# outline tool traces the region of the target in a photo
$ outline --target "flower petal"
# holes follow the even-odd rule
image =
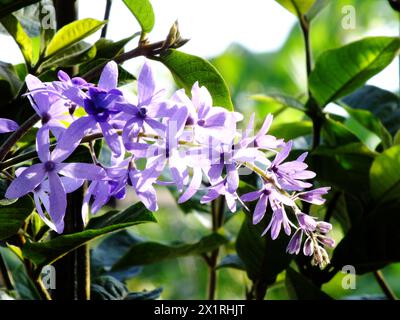
[[[5,133],[12,132],[18,129],[19,127],[19,125],[14,121],[9,119],[1,118],[0,119],[0,133]]]
[[[104,67],[99,80],[98,87],[103,89],[107,91],[109,91],[116,88],[118,83],[118,66],[114,61],[110,61]]]
[[[61,164],[58,164],[57,167],[59,173],[68,177],[72,178],[90,180],[100,180],[106,178],[106,173],[104,169],[99,166],[93,164],[83,163],[65,163]]]
[[[45,177],[46,173],[43,164],[39,163],[41,164],[36,164],[31,166],[26,169],[14,180],[12,182],[8,188],[5,196],[10,199],[17,198],[21,197],[28,193],[32,191],[42,182]]]
[[[50,208],[49,213],[56,227],[57,233],[62,233],[64,228],[64,218],[67,205],[66,193],[61,181],[60,177],[53,171],[48,174],[49,178],[50,191],[49,194]]]

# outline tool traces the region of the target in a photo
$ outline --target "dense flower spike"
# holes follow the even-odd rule
[[[183,89],[176,92],[168,99],[164,91],[157,88],[151,68],[145,63],[138,78],[137,101],[127,101],[122,91],[117,88],[118,78],[118,69],[115,62],[109,62],[104,68],[97,86],[79,78],[71,78],[63,71],[58,72],[59,81],[44,83],[29,74],[26,79],[33,108],[41,118],[41,125],[37,135],[37,151],[40,163],[16,171],[17,178],[9,186],[6,196],[14,199],[32,191],[39,214],[48,225],[59,233],[63,231],[63,222],[66,206],[66,194],[79,188],[86,179],[91,181],[84,199],[85,208],[91,207],[92,214],[98,211],[113,198],[121,199],[125,197],[127,186],[131,186],[142,203],[150,210],[154,211],[158,209],[155,185],[174,185],[181,194],[178,203],[186,202],[198,192],[202,192],[201,203],[207,203],[221,196],[225,198],[228,208],[234,213],[240,204],[247,211],[250,202],[254,202],[253,223],[258,225],[267,215],[269,221],[262,235],[269,233],[272,239],[276,239],[282,231],[288,236],[292,236],[286,251],[295,254],[302,252],[308,256],[313,256],[312,262],[323,267],[329,260],[324,246],[333,247],[334,241],[326,235],[332,227],[329,223],[320,221],[301,211],[298,205],[302,200],[318,206],[324,203],[323,197],[329,190],[328,186],[311,190],[312,184],[307,181],[316,175],[308,169],[305,160],[308,153],[303,153],[296,159],[288,161],[293,144],[268,134],[273,118],[271,114],[267,116],[259,132],[253,135],[254,114],[242,134],[237,129],[237,123],[243,119],[242,115],[213,105],[212,97],[206,88],[194,82],[190,99]],[[94,164],[64,163],[88,133],[104,138],[110,151],[108,160],[101,156],[101,162],[92,154]],[[259,181],[257,190],[241,195],[240,177],[246,174],[255,174]],[[0,132],[11,132],[19,127],[9,120],[0,118]],[[50,153],[50,133],[56,138],[56,147]],[[273,154],[273,160],[266,156]]]

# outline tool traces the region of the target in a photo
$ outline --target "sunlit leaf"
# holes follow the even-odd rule
[[[45,56],[48,57],[55,54],[61,50],[65,49],[89,36],[101,28],[105,23],[101,21],[89,18],[85,18],[87,19],[78,20],[71,23],[65,26],[58,31],[48,45],[46,49]]]
[[[332,101],[348,94],[364,84],[370,78],[385,68],[398,54],[400,47],[400,38],[396,37],[368,37],[336,49],[326,51],[319,56],[314,69],[310,75],[309,80],[309,86],[314,98],[321,107]]]
[[[154,25],[155,19],[153,9],[151,4],[150,1],[146,0],[122,0],[136,18],[139,23],[141,27],[143,32],[148,33],[152,30]]]
[[[213,105],[223,107],[229,110],[233,110],[233,105],[230,96],[229,90],[224,80],[218,71],[207,61],[199,57],[195,56],[175,50],[171,49],[170,50],[159,58],[159,59],[171,72],[179,87],[184,87],[189,94],[194,83],[198,81],[201,86],[205,86],[209,91],[213,99]]]

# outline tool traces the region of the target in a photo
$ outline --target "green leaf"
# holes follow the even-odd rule
[[[0,61],[0,83],[3,83],[8,88],[10,97],[14,97],[18,93],[22,85],[22,82],[20,81],[13,65],[6,63]],[[4,99],[8,96],[1,90],[2,85],[0,84],[0,87],[2,100],[6,100]]]
[[[129,37],[122,39],[118,41],[114,42],[110,40],[102,38],[97,41],[96,41],[95,45],[97,53],[96,54],[96,58],[112,59],[116,56],[124,51],[124,48],[127,43],[139,35],[141,33],[135,33],[135,34]]]
[[[144,33],[149,33],[153,28],[155,22],[155,18],[152,5],[151,5],[150,1],[146,0],[122,0],[136,18],[140,25]]]
[[[158,288],[151,291],[134,292],[130,292],[124,299],[125,300],[155,300],[159,298],[163,290],[162,288]]]
[[[286,248],[290,238],[282,234],[276,240],[272,240],[269,235],[261,236],[266,226],[266,220],[256,225],[253,225],[250,217],[246,217],[243,223],[236,241],[236,248],[238,255],[244,264],[249,278],[254,282],[262,282],[269,285],[275,282],[277,275],[285,269],[289,264],[292,258],[292,256],[286,253]]]
[[[398,227],[400,223],[400,205],[398,199],[395,201],[382,203],[374,208],[370,208],[370,212],[367,212],[364,217],[358,224],[353,226],[343,239],[339,243],[334,251],[331,261],[336,270],[341,270],[344,265],[353,265],[357,274],[362,274],[380,269],[388,264],[400,261],[400,251],[397,244],[400,242]]]
[[[160,61],[170,70],[178,86],[184,88],[189,93],[194,83],[198,81],[201,86],[205,86],[212,96],[214,105],[223,107],[232,111],[233,107],[228,87],[224,80],[216,68],[207,61],[199,57],[195,56],[172,49],[171,49],[157,59]]]
[[[309,79],[309,86],[313,96],[319,105],[321,107],[353,91],[364,84],[370,78],[385,68],[398,54],[400,47],[400,38],[396,37],[368,37],[336,49],[326,51],[319,56],[314,69],[311,73]]]
[[[28,216],[32,213],[33,209],[33,203],[30,197],[25,196],[12,203],[8,205],[0,205],[0,240],[5,239],[17,233],[19,229],[23,226],[24,222]]]
[[[317,0],[275,0],[286,9],[292,13],[299,17],[305,15],[311,8],[315,2]]]
[[[143,242],[133,245],[129,251],[113,266],[112,270],[115,271],[131,266],[135,266],[156,263],[164,260],[186,256],[203,254],[216,249],[220,246],[228,242],[226,238],[216,233],[204,237],[197,242],[192,244],[188,244],[184,243],[167,245],[165,244],[154,242]]]
[[[84,231],[72,234],[62,235],[48,241],[36,243],[28,242],[22,247],[23,256],[29,259],[38,266],[43,266],[54,262],[62,257],[69,252],[72,251],[85,243],[103,235],[135,225],[148,222],[155,222],[156,220],[152,213],[147,210],[142,204],[136,204],[123,211],[111,211],[101,216],[92,218],[88,224]]]
[[[300,136],[306,136],[312,134],[312,130],[313,126],[311,121],[300,121],[302,122],[281,123],[283,124],[272,125],[271,130],[270,128],[269,134],[271,134],[279,138],[284,138],[282,139],[289,140],[294,139]]]
[[[65,26],[58,31],[48,45],[45,52],[45,57],[51,56],[61,51],[82,40],[95,32],[101,28],[105,23],[101,21],[89,18],[85,18],[87,19],[78,20],[71,23]]]
[[[310,21],[314,19],[330,2],[330,0],[316,0],[312,6],[308,11],[306,14],[306,17],[308,21]]]
[[[3,258],[5,262],[7,268],[10,272],[13,283],[18,294],[18,298],[25,300],[40,300],[40,296],[31,280],[27,274],[23,263],[10,249],[6,248],[0,247],[0,254]]]
[[[290,299],[297,300],[332,300],[332,298],[313,284],[310,280],[293,269],[289,267],[286,272],[286,286]]]
[[[38,2],[41,0],[0,0],[0,18],[2,18],[12,13],[13,12],[18,10],[22,8]]]
[[[286,95],[278,94],[261,94],[257,95],[253,95],[251,98],[256,101],[261,102],[270,102],[279,104],[283,106],[296,109],[301,111],[305,111],[305,109],[303,103],[297,99]]]
[[[360,143],[352,143],[334,148],[323,146],[319,147],[311,154],[308,160],[311,170],[318,173],[318,180],[325,185],[333,186],[350,194],[355,195],[361,194],[369,192],[369,181],[368,177],[372,162],[376,154]]]
[[[370,181],[371,193],[374,199],[379,201],[395,199],[400,197],[400,144],[386,150],[381,154],[377,156],[372,164],[369,177],[370,177]]]
[[[367,110],[373,113],[382,123],[393,136],[400,128],[400,97],[392,92],[378,88],[374,86],[366,85],[350,95],[343,98],[344,103],[354,109],[358,109]]]
[[[14,39],[20,49],[26,63],[30,65],[32,58],[32,42],[31,40],[24,30],[22,26],[18,20],[14,15],[10,15],[1,19],[1,22],[8,32]]]
[[[238,255],[234,254],[230,254],[222,258],[221,262],[218,264],[217,269],[226,268],[231,268],[246,271],[245,266],[243,262]]]
[[[90,44],[83,41],[81,41],[65,49],[67,50],[62,50],[58,53],[54,55],[49,59],[42,65],[42,69],[45,69],[53,67],[68,67],[78,65],[92,59],[96,56],[96,47]]]
[[[91,276],[106,275],[112,276],[121,281],[124,281],[134,276],[140,272],[141,268],[136,266],[127,268],[116,272],[110,271],[111,267],[129,250],[131,246],[142,240],[134,236],[127,230],[122,230],[107,237],[97,246],[91,252]]]

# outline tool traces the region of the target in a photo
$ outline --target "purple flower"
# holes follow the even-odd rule
[[[237,207],[236,206],[236,201],[238,198],[236,191],[233,192],[229,191],[229,188],[228,183],[226,178],[218,182],[214,185],[209,188],[208,189],[207,193],[201,198],[200,203],[205,204],[203,203],[208,203],[216,199],[220,196],[224,196],[226,201],[227,205],[231,212],[236,212]]]
[[[92,164],[80,163],[62,163],[73,152],[72,148],[67,152],[61,149],[57,145],[54,151],[50,153],[49,148],[49,133],[48,128],[43,127],[39,129],[37,136],[37,150],[39,159],[41,163],[35,164],[23,171],[9,186],[6,193],[6,198],[19,198],[41,186],[43,182],[47,179],[49,184],[48,188],[49,200],[49,214],[52,218],[58,232],[62,232],[63,228],[62,222],[64,217],[67,203],[66,200],[66,187],[63,183],[58,174],[61,174],[67,177],[78,179],[96,180],[105,178],[105,173],[103,169]],[[67,138],[64,136],[60,139],[61,145],[66,145],[62,140]]]
[[[110,61],[104,68],[101,74],[98,87],[89,87],[87,94],[83,95],[81,90],[75,87],[63,92],[68,98],[78,105],[83,106],[88,115],[80,118],[73,122],[65,133],[69,138],[68,144],[75,147],[79,144],[83,136],[90,131],[96,130],[98,124],[105,140],[112,151],[118,156],[122,153],[122,144],[116,131],[110,123],[115,115],[121,111],[119,104],[124,101],[122,92],[116,89],[118,78],[118,66],[114,61]]]
[[[303,201],[304,201],[317,205],[321,205],[325,203],[325,199],[322,198],[323,195],[327,194],[330,189],[330,187],[321,187],[323,188],[319,188],[312,190],[304,192],[298,194],[297,197]]]
[[[256,148],[264,150],[270,150],[274,151],[278,148],[284,145],[283,139],[278,139],[271,135],[267,135],[267,131],[268,132],[273,120],[273,116],[270,114],[266,117],[262,126],[258,133],[254,136],[248,137],[253,131],[255,114],[253,113],[248,124],[247,128],[245,129],[241,143],[243,147],[251,145]]]
[[[286,251],[291,254],[297,254],[300,252],[303,234],[303,231],[300,227],[294,234],[289,242],[288,246]]]
[[[127,149],[130,149],[132,140],[137,137],[139,133],[143,128],[145,124],[158,132],[166,129],[164,124],[155,118],[166,117],[170,117],[177,110],[174,108],[169,108],[166,100],[162,99],[163,90],[157,91],[152,71],[149,65],[146,62],[143,66],[138,79],[138,100],[136,105],[125,103],[127,104],[120,104],[120,108],[125,114],[124,116],[127,120],[123,130],[123,141]]]
[[[283,163],[283,162],[288,156],[291,150],[293,142],[290,140],[276,156],[268,170],[272,175],[275,179],[276,182],[281,188],[292,191],[293,190],[300,190],[311,187],[312,184],[301,181],[303,179],[311,179],[315,177],[315,173],[305,169],[308,167],[304,160],[308,154],[304,153],[301,155],[294,161],[287,162]]]
[[[303,251],[304,255],[309,256],[313,255],[314,251],[314,243],[310,237],[308,237],[304,243],[303,247]]]
[[[45,84],[36,77],[30,74],[26,76],[25,81],[29,90],[29,97],[33,108],[40,117],[42,126],[48,127],[57,139],[58,139],[65,130],[65,125],[61,122],[71,122],[73,119],[66,105],[68,104],[66,100],[60,97],[60,94],[55,91],[51,86]]]
[[[236,134],[236,122],[240,121],[243,117],[239,113],[227,111],[225,108],[213,106],[212,98],[209,92],[204,86],[200,87],[197,81],[195,82],[191,91],[191,99],[189,99],[185,93],[184,89],[178,90],[174,95],[173,100],[187,107],[189,111],[189,115],[187,120],[186,125],[192,127],[194,141],[201,142],[207,142],[210,136],[213,137],[218,137],[219,140],[225,143],[229,143]]]
[[[258,200],[253,214],[253,224],[257,224],[262,220],[264,216],[269,202],[272,208],[279,208],[281,203],[285,204],[291,207],[294,203],[290,198],[283,195],[278,191],[270,184],[266,183],[260,190],[255,191],[245,194],[240,197],[242,201],[247,202]]]
[[[273,214],[270,223],[264,231],[262,235],[265,235],[270,229],[271,231],[271,238],[274,240],[278,237],[281,229],[283,225],[283,227],[286,234],[289,235],[291,234],[290,220],[289,220],[285,211],[284,206],[274,204],[273,206],[271,203]]]
[[[296,216],[300,226],[303,230],[311,231],[311,232],[315,231],[317,227],[317,223],[314,218],[306,214],[299,212],[301,213],[297,213]]]
[[[136,157],[137,158],[147,158],[146,170],[153,171],[148,173],[152,178],[159,177],[167,164],[173,181],[179,191],[182,191],[183,187],[187,182],[188,178],[188,170],[184,160],[185,158],[185,154],[179,150],[179,139],[183,132],[188,114],[187,108],[181,106],[175,113],[166,123],[166,130],[158,138],[154,144],[142,143],[131,143],[131,150]]]
[[[2,118],[0,118],[0,133],[5,133],[12,132],[18,129],[19,127],[19,125],[15,122],[13,120]]]
[[[50,204],[49,195],[50,189],[49,180],[45,180],[38,186],[33,190],[33,194],[37,212],[44,222],[53,230],[59,233],[63,231],[64,222],[61,216],[55,216],[51,214],[50,208]],[[66,193],[70,193],[78,189],[83,184],[84,180],[71,178],[67,177],[60,177],[62,185],[63,185]],[[16,176],[18,177],[27,168],[20,168],[16,170]],[[45,213],[42,208],[42,204],[49,215],[48,217]]]

